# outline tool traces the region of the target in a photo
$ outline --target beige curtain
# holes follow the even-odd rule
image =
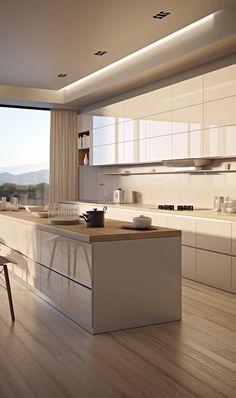
[[[53,109],[51,112],[50,141],[50,172],[49,203],[57,203],[61,200],[78,200],[78,162],[77,158],[78,154],[77,145],[77,130],[78,112],[66,110]]]

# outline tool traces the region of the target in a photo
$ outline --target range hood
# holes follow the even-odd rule
[[[164,166],[171,167],[199,167],[199,168],[211,165],[213,163],[214,159],[198,158],[188,158],[184,159],[179,159],[163,160],[162,163]]]

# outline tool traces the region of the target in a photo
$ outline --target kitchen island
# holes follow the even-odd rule
[[[49,303],[93,334],[178,320],[181,318],[181,231],[168,228],[159,227],[153,230],[143,231],[120,229],[126,223],[112,220],[105,220],[105,228],[88,228],[83,221],[77,225],[49,225],[47,218],[37,218],[25,211],[13,212],[0,212],[0,232],[1,254],[10,256],[18,264],[11,264],[10,269],[13,274],[19,278]]]

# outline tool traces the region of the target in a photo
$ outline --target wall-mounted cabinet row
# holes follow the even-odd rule
[[[199,76],[162,88],[122,101],[97,109],[89,113],[80,115],[79,122],[79,131],[85,131],[110,125],[130,119],[138,119],[156,114],[173,111],[184,108],[204,104],[206,111],[209,111],[209,116],[217,120],[219,113],[210,112],[219,109],[223,116],[230,117],[230,109],[228,109],[226,104],[231,102],[230,98],[236,95],[236,64]],[[222,122],[222,118],[220,118],[220,123]]]
[[[142,134],[143,138],[137,139],[137,133],[132,134],[136,138],[125,141],[121,142],[122,141],[90,147],[90,165],[98,165],[132,163],[154,162],[171,159],[199,158],[216,157],[220,156],[225,157],[236,156],[236,125],[220,127],[219,129],[213,128],[208,130],[194,131],[181,133],[152,136],[145,136],[143,129]]]
[[[101,108],[97,109],[89,114],[82,114],[79,118],[80,131],[91,131],[91,146],[90,164],[95,165],[152,162],[169,159],[193,158],[198,157],[219,157],[236,156],[236,64],[231,66],[199,76],[138,96]]]

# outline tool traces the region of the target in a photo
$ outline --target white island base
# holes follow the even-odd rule
[[[17,263],[10,266],[11,272],[34,290],[49,303],[93,334],[180,320],[181,316],[181,231],[160,227],[156,230],[148,231],[129,231],[120,228],[123,223],[116,221],[106,220],[105,228],[87,228],[85,224],[70,226],[50,226],[45,218],[37,220],[25,212],[21,212],[13,215],[8,212],[0,216],[1,255],[11,256]]]

